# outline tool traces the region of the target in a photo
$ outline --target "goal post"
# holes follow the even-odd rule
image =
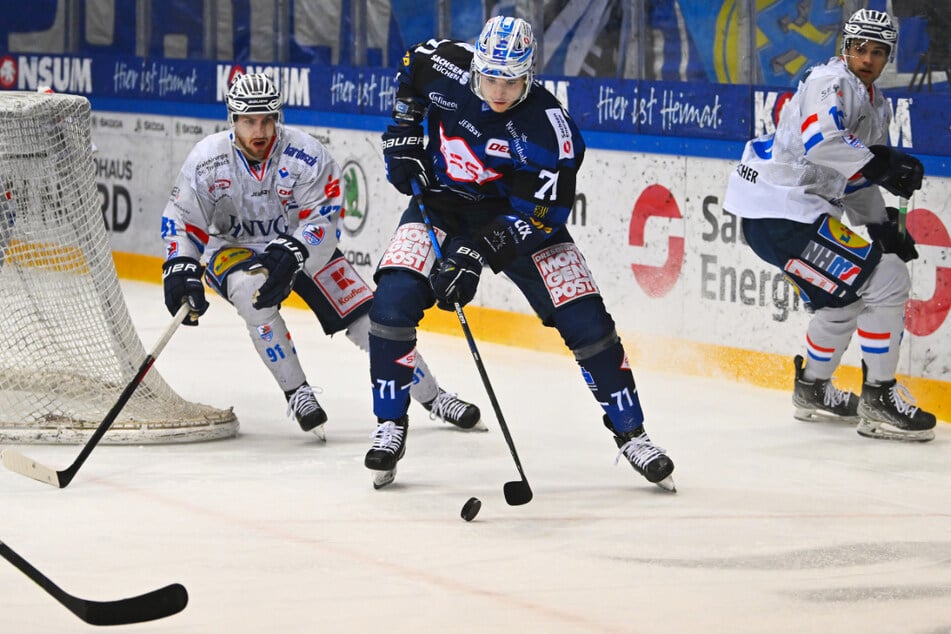
[[[95,182],[90,126],[91,110],[87,98],[71,95],[0,91],[0,272],[0,443],[84,443],[109,412],[147,354],[128,313],[112,257]],[[187,401],[176,393],[153,367],[101,441],[113,444],[140,444],[201,441],[231,437],[237,434],[238,422],[232,410]]]

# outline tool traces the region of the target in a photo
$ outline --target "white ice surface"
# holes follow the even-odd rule
[[[675,460],[676,495],[649,484],[623,463],[614,467],[615,447],[571,357],[482,343],[479,348],[536,498],[526,506],[508,507],[501,486],[519,477],[464,339],[422,332],[420,348],[444,386],[481,405],[489,433],[465,433],[430,418],[413,404],[407,450],[394,486],[376,492],[362,463],[373,425],[366,358],[343,337],[327,338],[305,311],[284,310],[312,384],[323,389],[320,401],[330,414],[325,445],[284,417],[285,400],[252,350],[242,323],[229,307],[216,299],[199,328],[179,328],[155,367],[185,397],[221,407],[234,406],[242,426],[237,439],[179,446],[98,446],[68,488],[59,490],[0,469],[0,538],[70,593],[94,600],[113,600],[179,582],[188,588],[191,602],[179,616],[109,631],[216,633],[271,632],[770,632],[951,632],[951,429],[940,423],[933,443],[911,444],[863,439],[847,426],[794,421],[788,393],[726,382],[635,370],[650,434]],[[0,630],[13,633],[93,631],[14,568],[0,560]],[[149,348],[169,321],[156,285],[122,282],[130,309],[145,346]],[[78,454],[79,446],[21,446],[23,452],[55,468],[66,468]],[[483,500],[481,514],[470,524],[460,519],[460,508],[471,495]]]

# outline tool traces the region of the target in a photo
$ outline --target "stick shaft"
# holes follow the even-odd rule
[[[498,422],[521,479],[521,483],[508,483],[522,486],[516,488],[506,485],[505,492],[507,501],[511,504],[523,504],[529,501],[532,496],[531,490],[515,447],[514,442],[476,345],[475,341],[461,305],[455,301],[454,308],[486,392],[489,398]],[[437,267],[442,263],[442,253],[430,219],[421,198],[421,193],[418,185],[414,180],[413,187],[416,201],[427,230],[434,253]]]
[[[899,197],[898,229],[901,236],[905,236],[907,232],[906,222],[908,203],[908,199],[904,197]]]

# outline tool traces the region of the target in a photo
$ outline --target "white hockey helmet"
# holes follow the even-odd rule
[[[883,43],[889,47],[889,62],[893,62],[898,42],[898,31],[891,18],[886,12],[868,9],[859,9],[843,24],[842,33],[841,54],[845,56],[850,40],[873,41]]]
[[[523,93],[514,105],[519,103],[527,97],[534,77],[534,66],[536,47],[536,41],[529,23],[519,18],[497,16],[488,20],[475,43],[473,57],[470,70],[470,88],[479,98],[484,100],[481,89],[481,75],[510,79],[525,77],[526,81]]]
[[[274,114],[278,121],[282,121],[282,112],[283,104],[281,95],[271,78],[262,73],[240,75],[234,79],[226,96],[226,104],[229,114],[229,121],[233,124],[236,115],[264,114]]]

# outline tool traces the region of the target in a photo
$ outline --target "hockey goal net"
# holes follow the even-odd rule
[[[95,182],[90,127],[90,102],[79,96],[0,91],[0,277],[0,442],[84,443],[107,415],[147,354],[133,326],[115,271]],[[232,411],[187,401],[175,393],[154,367],[146,376],[101,442],[127,444],[200,441],[235,436],[239,425]]]

